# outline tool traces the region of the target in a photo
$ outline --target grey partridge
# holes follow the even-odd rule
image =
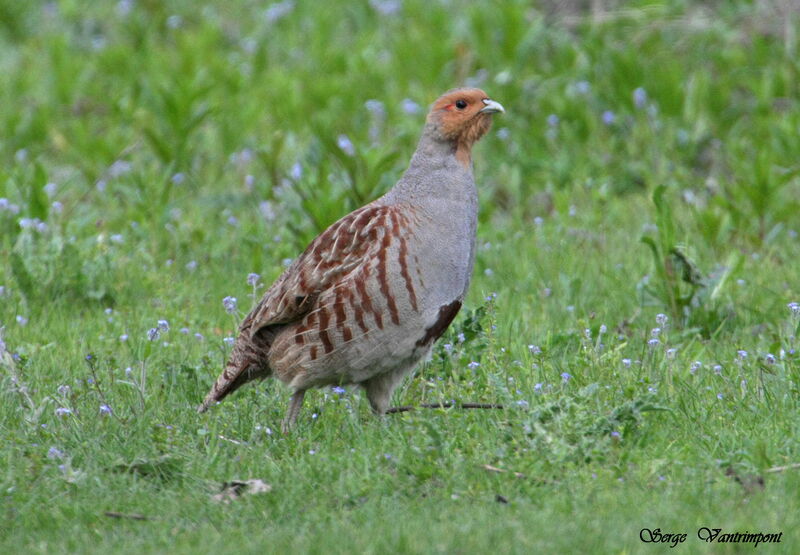
[[[471,148],[491,127],[492,114],[505,110],[480,89],[466,88],[446,92],[431,107],[419,144],[404,175],[387,194],[342,218],[317,237],[264,294],[261,300],[242,322],[227,365],[198,409],[201,413],[249,381],[274,376],[287,384],[293,393],[283,425],[284,432],[293,426],[308,388],[353,383],[363,387],[374,413],[385,414],[394,388],[429,352],[459,311],[469,285],[475,256],[478,198],[472,171]]]

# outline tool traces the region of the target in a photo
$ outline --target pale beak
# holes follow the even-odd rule
[[[502,105],[499,103],[490,99],[483,99],[482,102],[484,103],[485,107],[480,110],[479,113],[485,113],[489,114],[494,113],[504,113],[505,111]]]

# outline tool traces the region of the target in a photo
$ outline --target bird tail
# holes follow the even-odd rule
[[[198,413],[203,413],[212,405],[222,400],[228,395],[240,387],[252,378],[250,376],[251,372],[247,370],[242,371],[234,366],[229,364],[218,378],[207,395],[202,403],[197,409]]]
[[[263,379],[271,375],[272,371],[267,362],[267,354],[271,341],[264,341],[264,336],[258,336],[255,342],[246,340],[246,334],[240,334],[235,344],[229,360],[223,372],[218,378],[201,404],[197,408],[197,413],[203,413],[211,406],[220,401],[246,383],[255,379]]]

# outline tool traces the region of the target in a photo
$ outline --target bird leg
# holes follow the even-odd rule
[[[304,388],[296,391],[292,396],[285,418],[282,423],[282,433],[286,434],[293,428],[303,403],[305,392]]]
[[[403,378],[414,366],[378,375],[366,381],[361,384],[366,391],[367,397],[371,406],[373,413],[379,416],[386,414],[391,398],[392,393]]]

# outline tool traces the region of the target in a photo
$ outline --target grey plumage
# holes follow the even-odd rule
[[[410,165],[395,187],[382,197],[341,219],[316,238],[265,294],[253,311],[243,320],[229,362],[198,410],[202,412],[248,381],[275,375],[294,392],[283,427],[288,429],[295,421],[307,388],[350,383],[363,386],[374,412],[384,414],[393,390],[427,353],[456,315],[467,292],[474,263],[478,197],[472,173],[471,147],[490,127],[492,114],[503,109],[478,89],[459,89],[446,93],[434,103]]]

